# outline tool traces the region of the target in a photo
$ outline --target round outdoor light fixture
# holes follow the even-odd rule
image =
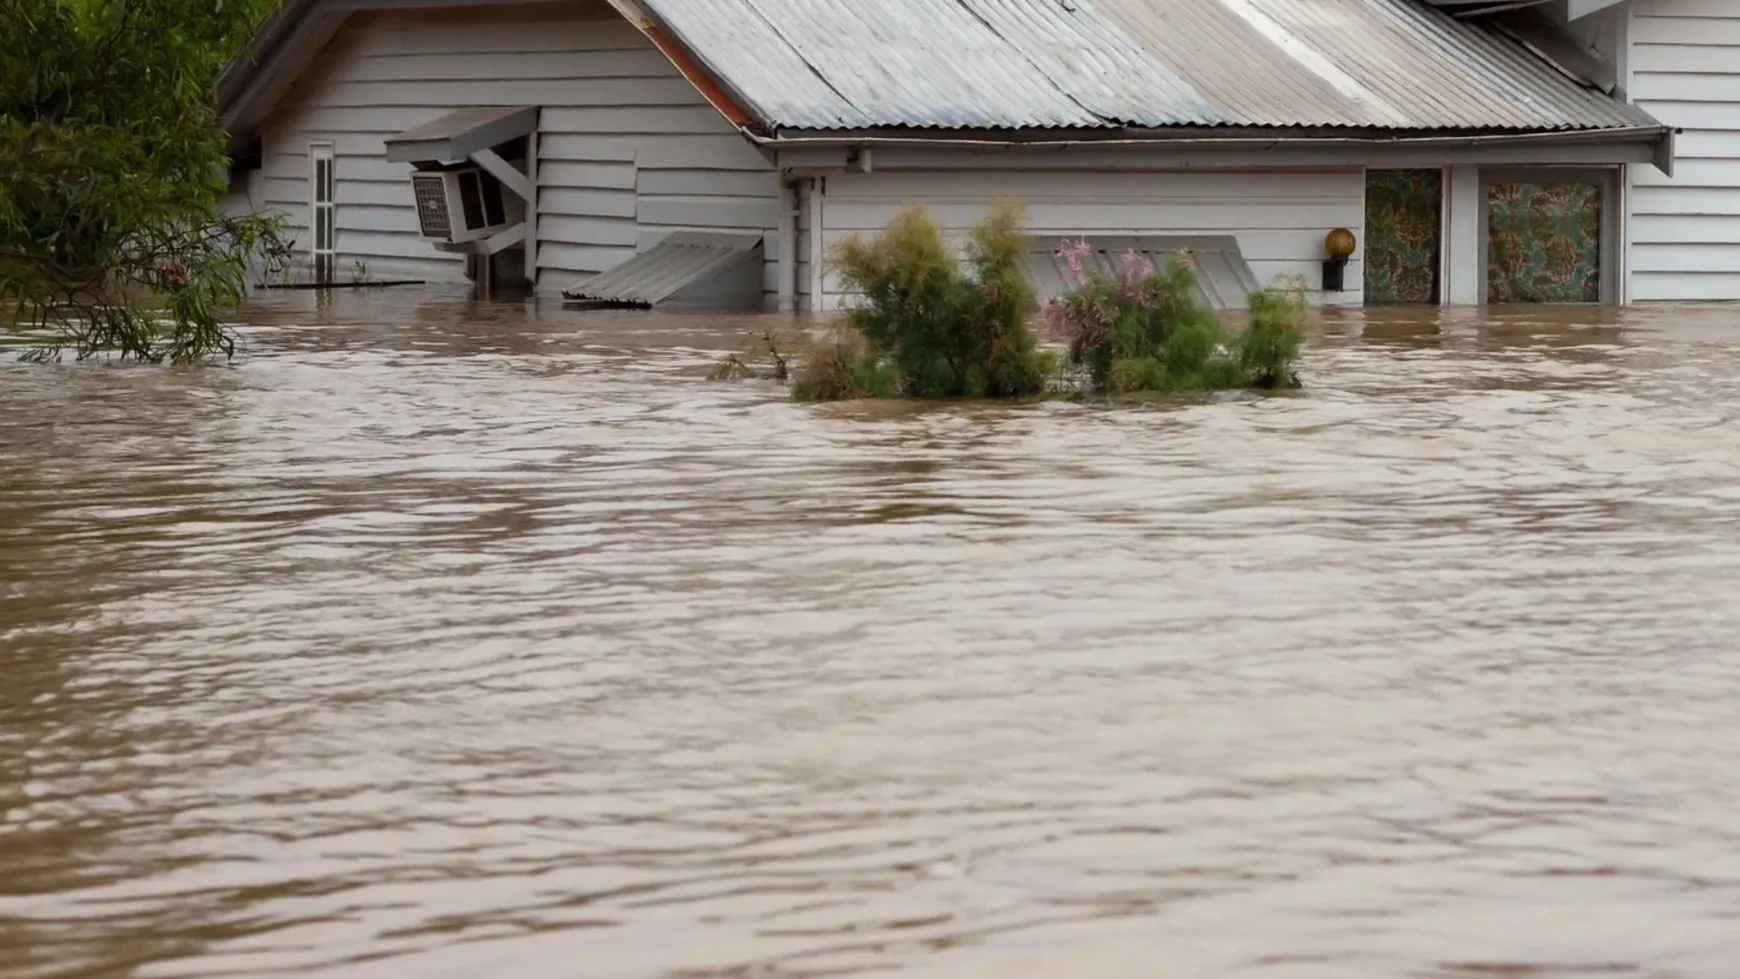
[[[1336,259],[1346,259],[1352,256],[1356,249],[1357,245],[1354,234],[1346,228],[1337,228],[1328,233],[1325,240],[1325,248],[1328,255]]]
[[[1347,228],[1336,228],[1326,235],[1324,248],[1329,257],[1322,264],[1322,289],[1326,292],[1339,292],[1345,289],[1345,269],[1357,246],[1354,234]]]

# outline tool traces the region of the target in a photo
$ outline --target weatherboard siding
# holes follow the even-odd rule
[[[227,217],[238,218],[260,211],[263,180],[258,170],[246,170],[231,174],[229,186],[219,203],[219,212]]]
[[[297,84],[264,128],[263,178],[256,196],[265,207],[282,210],[305,249],[308,237],[310,142],[335,143],[337,252],[341,279],[361,261],[371,273],[463,283],[463,261],[420,240],[407,166],[385,160],[385,138],[467,105],[540,105],[539,290],[556,291],[615,266],[676,230],[760,232],[772,243],[778,226],[779,176],[768,161],[701,97],[642,34],[600,2],[356,14]],[[778,287],[771,260],[764,279],[770,293]]]
[[[1632,167],[1630,231],[1631,245],[1631,299],[1645,301],[1740,300],[1740,3],[1733,0],[1637,0],[1631,7],[1631,95],[1638,104],[1666,124],[1683,128],[1676,142],[1675,176],[1670,179],[1651,167]]]
[[[1208,171],[1168,172],[889,172],[830,176],[826,182],[823,240],[829,249],[851,235],[876,233],[908,203],[922,203],[953,240],[963,241],[965,232],[1001,198],[1024,202],[1029,231],[1041,236],[1164,234],[1232,234],[1259,281],[1266,284],[1279,276],[1302,275],[1313,290],[1320,284],[1324,238],[1332,228],[1349,227],[1363,246],[1364,174],[1359,168],[1327,171],[1251,172]],[[1346,271],[1347,292],[1313,297],[1325,304],[1356,305],[1362,303],[1363,254],[1355,254]],[[850,295],[834,273],[823,277],[825,306],[838,309]]]
[[[239,218],[260,212],[263,208],[262,192],[264,185],[264,178],[260,171],[251,169],[232,173],[227,191],[219,203],[219,213],[226,217]],[[257,253],[249,256],[247,274],[253,283],[263,278],[265,270],[264,261]]]

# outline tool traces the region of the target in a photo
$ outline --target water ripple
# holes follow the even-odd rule
[[[0,974],[9,977],[548,976],[781,979],[840,975],[1510,979],[1727,979],[1740,949],[1740,739],[1730,717],[1740,682],[1732,583],[1740,574],[1740,354],[1729,311],[1523,312],[1478,319],[1378,312],[1334,318],[1307,357],[1308,392],[1136,406],[792,405],[766,384],[708,384],[707,367],[747,323],[475,305],[411,294],[261,305],[234,368],[0,367],[0,799]]]

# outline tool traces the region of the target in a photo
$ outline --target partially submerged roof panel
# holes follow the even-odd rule
[[[539,112],[537,107],[512,106],[508,107],[471,107],[455,111],[412,129],[386,138],[386,159],[390,162],[428,162],[453,163],[466,160],[476,153],[532,133],[537,129]]]
[[[773,129],[836,130],[883,128],[996,129],[1115,129],[1202,126],[1512,132],[1660,128],[1648,114],[1561,73],[1510,36],[1412,0],[880,0],[872,6],[856,0],[637,0],[661,27],[674,35],[764,123]]]
[[[1239,248],[1236,237],[1229,235],[1146,235],[1138,236],[1094,236],[1069,240],[1085,242],[1088,250],[1081,260],[1083,265],[1114,276],[1122,274],[1131,255],[1163,270],[1172,259],[1186,255],[1196,270],[1199,299],[1212,309],[1242,309],[1248,307],[1248,296],[1261,286]],[[1024,269],[1042,302],[1063,294],[1070,289],[1067,269],[1068,263],[1055,238],[1034,238]]]
[[[726,308],[752,308],[761,305],[763,285],[762,238],[758,235],[676,232],[645,252],[562,293],[568,304],[602,308],[699,307]]]

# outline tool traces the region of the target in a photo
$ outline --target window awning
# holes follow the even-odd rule
[[[465,161],[477,153],[535,132],[538,124],[538,106],[474,107],[459,110],[385,139],[386,157],[389,162],[431,162],[447,164]]]

